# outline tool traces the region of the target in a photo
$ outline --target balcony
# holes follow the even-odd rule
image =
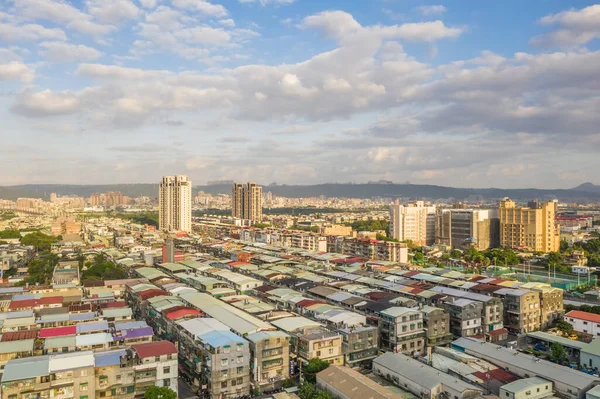
[[[136,383],[147,382],[151,382],[156,380],[157,371],[154,369],[150,370],[141,372],[136,372],[135,375],[135,379]]]

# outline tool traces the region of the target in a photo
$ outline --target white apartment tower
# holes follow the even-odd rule
[[[175,176],[164,176],[159,186],[159,229],[162,231],[179,231],[192,232],[191,218],[192,190],[192,184],[188,176],[179,175]]]
[[[392,237],[401,241],[409,240],[418,245],[431,245],[435,243],[435,229],[436,209],[435,205],[426,207],[423,201],[417,201],[406,205],[394,204],[390,206],[390,233]]]
[[[240,219],[254,221],[258,221],[262,220],[262,188],[253,182],[250,182],[245,185],[238,183],[233,184],[232,191],[232,217]]]

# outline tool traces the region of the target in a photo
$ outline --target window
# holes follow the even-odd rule
[[[223,348],[223,352],[226,354],[230,353],[230,346],[224,346]]]
[[[243,346],[245,345],[241,344],[238,344],[237,347],[237,351],[240,352],[243,350]]]
[[[174,355],[171,354],[167,355],[167,360],[172,360],[173,356]]]
[[[158,361],[156,362],[160,361],[160,356],[155,356],[155,361]]]
[[[238,364],[243,362],[244,357],[242,356],[238,356],[237,358],[237,362]]]
[[[267,380],[268,378],[268,373],[262,373],[262,380]]]
[[[316,353],[317,357],[320,357],[321,355],[321,351],[317,351]]]
[[[231,386],[236,386],[236,381],[234,378],[231,382]]]
[[[163,374],[170,374],[170,367],[164,367],[163,370]]]
[[[164,379],[163,382],[163,386],[165,387],[169,387],[171,382],[170,379]]]
[[[87,392],[88,390],[88,383],[81,383],[79,388],[81,392]]]
[[[538,392],[540,392],[540,388],[538,386],[537,391]]]
[[[222,360],[221,358],[221,366],[223,366],[223,367],[228,365],[228,360],[227,358],[223,358]]]
[[[588,322],[584,321],[583,323],[584,325],[588,325]]]
[[[237,373],[239,374],[243,373],[243,367],[237,367]]]
[[[334,349],[332,348],[331,347],[328,351],[330,355],[334,353]]]
[[[116,381],[121,381],[122,376],[121,374],[117,374],[116,377]]]
[[[508,392],[505,393],[505,394],[508,398],[510,396]]]
[[[237,378],[237,382],[238,384],[242,384],[243,382],[243,378],[239,377],[241,378]]]
[[[221,384],[221,388],[227,388],[227,381],[223,381]]]
[[[281,338],[277,338],[276,343],[280,343],[281,342]]]
[[[106,392],[100,392],[99,395],[99,397],[104,398],[102,397],[106,397]]]

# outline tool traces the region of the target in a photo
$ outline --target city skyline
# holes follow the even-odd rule
[[[265,182],[312,183],[381,180],[466,187],[571,188],[587,180],[599,184],[595,172],[600,164],[595,152],[600,144],[598,74],[600,67],[598,3],[579,0],[564,4],[542,1],[489,3],[473,1],[374,0],[369,2],[286,0],[237,1],[141,0],[98,1],[18,0],[0,4],[0,112],[4,127],[0,185],[55,182],[64,184],[150,182],[165,174],[186,174],[194,181],[230,179]]]

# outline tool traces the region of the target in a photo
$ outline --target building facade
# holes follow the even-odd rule
[[[234,183],[232,187],[232,217],[240,219],[254,221],[258,221],[262,220],[262,188],[253,182],[249,182],[245,185],[238,183]]]
[[[410,240],[415,244],[421,246],[434,244],[435,240],[435,230],[436,210],[436,206],[426,206],[423,201],[417,201],[407,205],[394,204],[390,206],[390,233],[393,238],[402,241]]]
[[[436,217],[436,243],[447,245],[454,249],[464,249],[473,247],[479,250],[484,250],[499,246],[499,223],[498,212],[494,210],[460,209],[446,209],[442,210],[438,210]]]
[[[499,207],[500,233],[500,245],[503,247],[522,249],[539,252],[555,252],[559,250],[560,244],[560,229],[556,222],[555,217],[558,205],[557,201],[553,201],[541,203],[531,202],[528,207],[517,207],[513,201],[507,198],[499,202]]]
[[[425,328],[423,322],[423,312],[417,309],[402,307],[392,307],[381,312],[379,321],[380,339],[380,344],[382,349],[399,353],[407,353],[422,352],[425,346],[426,337]]]
[[[192,196],[191,192],[192,184],[188,176],[178,175],[176,176],[164,176],[159,186],[159,229],[163,231],[179,231],[192,232],[191,215]]]

